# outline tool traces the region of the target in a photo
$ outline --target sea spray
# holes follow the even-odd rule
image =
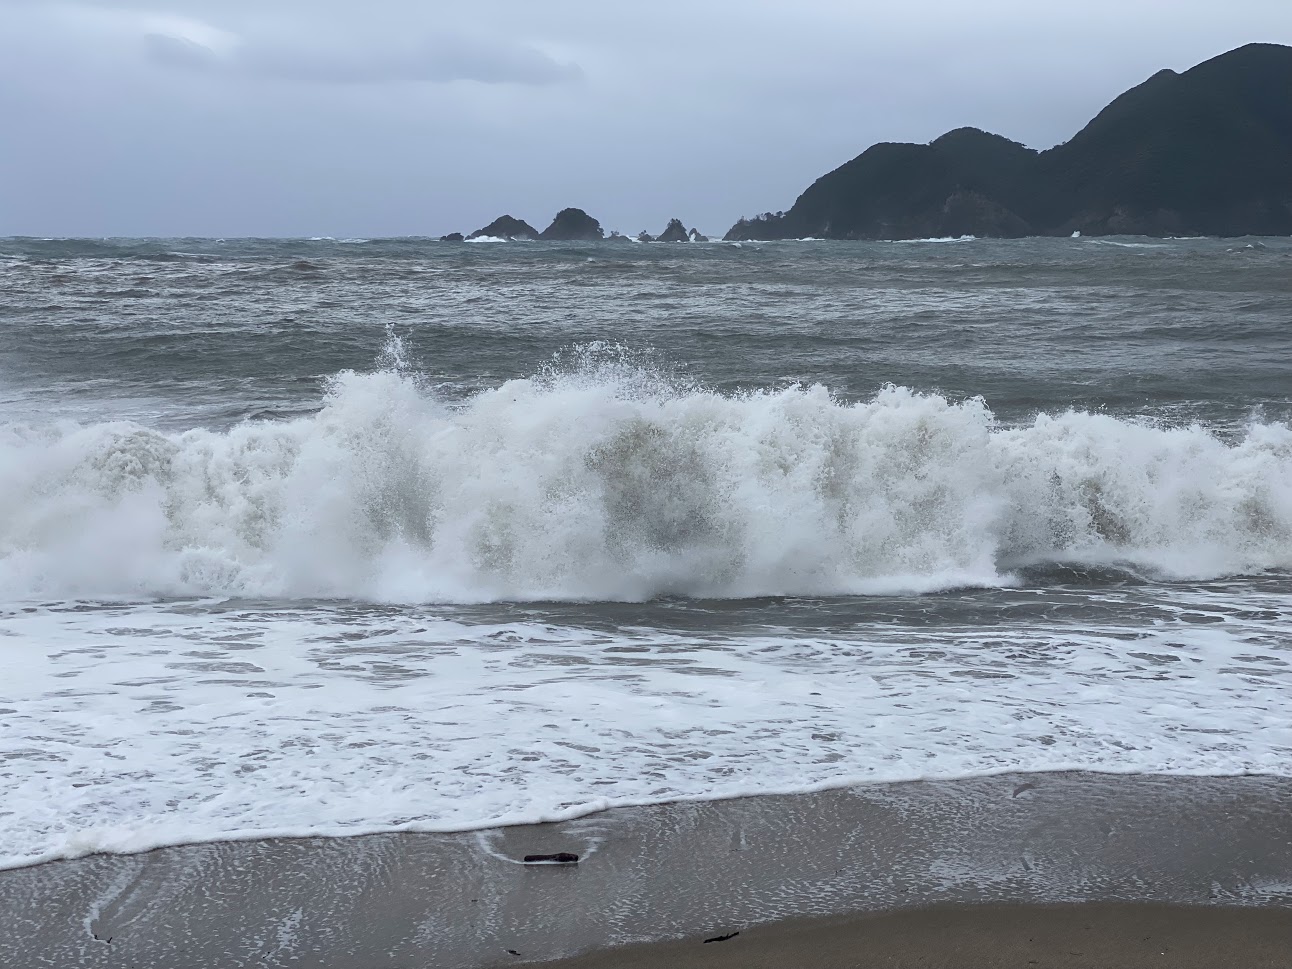
[[[537,373],[449,405],[422,383],[398,341],[391,340],[375,373],[341,372],[331,380],[319,413],[292,420],[168,434],[132,423],[6,427],[0,434],[0,583],[13,595],[213,595],[455,602],[506,599],[635,600],[664,595],[736,597],[914,591],[1008,583],[1018,567],[1060,562],[1137,568],[1173,577],[1210,577],[1292,567],[1292,430],[1282,423],[1252,423],[1237,440],[1224,440],[1202,426],[1171,428],[1083,412],[1043,413],[1022,426],[1000,427],[981,398],[958,401],[890,385],[868,400],[847,404],[817,385],[722,396],[603,346],[576,351]]]

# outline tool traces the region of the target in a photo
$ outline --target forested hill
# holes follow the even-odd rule
[[[1165,69],[1113,101],[1068,142],[1042,152],[970,127],[954,130],[925,145],[885,143],[876,145],[813,183],[786,212],[740,220],[725,236],[731,240],[816,237],[901,239],[971,235],[1004,237],[1065,234],[1232,235],[1292,235],[1292,47],[1252,43],[1179,73]]]

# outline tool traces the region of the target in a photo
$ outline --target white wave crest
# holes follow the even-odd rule
[[[512,381],[454,407],[423,391],[395,348],[385,372],[338,374],[319,414],[289,421],[169,434],[128,422],[0,429],[0,585],[14,595],[212,594],[447,602],[504,599],[638,599],[667,594],[732,597],[905,591],[1009,583],[1012,568],[1056,560],[1132,566],[1180,577],[1203,577],[1292,567],[1292,430],[1280,423],[1251,425],[1242,439],[1228,443],[1202,427],[1166,429],[1089,413],[1042,414],[1025,426],[1001,429],[982,400],[957,402],[892,386],[863,403],[843,404],[819,386],[728,396],[673,384],[648,369],[590,355],[568,372]]]

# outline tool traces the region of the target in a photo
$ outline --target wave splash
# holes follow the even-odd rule
[[[1164,428],[1088,413],[1040,414],[1026,427],[999,427],[982,399],[960,401],[891,386],[863,403],[843,404],[818,385],[726,396],[681,383],[603,347],[582,348],[572,365],[554,366],[452,406],[423,387],[395,342],[376,373],[342,372],[332,380],[320,413],[288,421],[168,434],[131,423],[0,428],[0,585],[16,596],[185,595],[357,598],[411,603],[524,599],[637,600],[662,595],[734,597],[881,593],[1009,584],[1014,568],[1073,561],[1194,578],[1292,568],[1292,429],[1282,423],[1251,424],[1240,441],[1225,442],[1203,427]]]

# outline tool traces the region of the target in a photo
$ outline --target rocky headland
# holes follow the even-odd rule
[[[1036,151],[1001,136],[972,128],[956,129],[925,145],[880,143],[813,183],[787,211],[740,219],[726,234],[726,240],[765,240],[789,238],[896,239],[962,236],[1005,237],[1082,234],[1209,235],[1292,235],[1292,47],[1252,43],[1180,73],[1165,69],[1113,101],[1069,141],[1045,151]]]

